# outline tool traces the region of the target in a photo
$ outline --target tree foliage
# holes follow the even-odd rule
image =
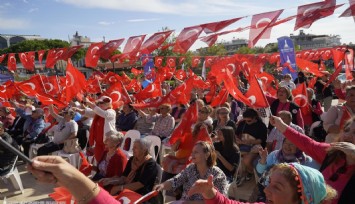
[[[50,40],[47,39],[43,40],[26,40],[15,44],[10,46],[11,47],[0,50],[0,53],[18,53],[32,51],[46,50],[50,49],[57,48],[69,47],[69,43],[67,41],[57,40]]]
[[[197,50],[198,55],[203,56],[222,56],[226,55],[227,51],[223,45],[221,44],[215,44],[211,46],[212,47],[202,48]]]

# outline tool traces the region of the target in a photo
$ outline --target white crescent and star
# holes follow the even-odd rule
[[[257,29],[265,27],[269,25],[271,21],[271,19],[269,18],[263,18],[259,19],[255,25],[256,30]],[[260,26],[259,28],[259,24],[263,24]]]
[[[93,55],[95,55],[97,51],[98,49],[99,51],[99,46],[95,46],[91,49],[90,53]],[[96,51],[95,52],[95,50],[96,50]]]
[[[298,99],[299,97],[301,101],[302,99],[305,100],[304,104],[300,107],[305,107],[307,104],[308,99],[305,95],[301,94],[297,94],[294,98],[294,100]]]
[[[47,82],[48,83],[44,83],[44,86],[47,92],[51,92],[54,88],[54,87],[51,83]],[[50,86],[49,87],[49,89],[46,88],[46,85]]]
[[[318,7],[310,7],[312,8],[307,8],[307,9],[303,11],[303,16],[306,16],[310,14],[307,14],[313,12],[313,11],[318,9]]]
[[[67,74],[69,77],[69,81],[67,81],[68,83],[67,82],[67,87],[69,87],[73,86],[74,82],[74,78],[72,74],[69,72],[67,72]]]
[[[256,97],[253,95],[252,95],[248,97],[249,102],[250,100],[251,105],[254,105],[256,102]]]
[[[231,67],[232,69],[231,71],[230,69],[231,73],[234,73],[236,68],[234,64],[233,63],[229,63],[228,65],[227,63],[227,68]]]
[[[117,81],[115,77],[114,76],[110,76],[109,78],[109,82],[116,82]]]
[[[117,100],[116,100],[111,103],[114,103],[120,101],[121,97],[121,93],[118,91],[112,91],[110,94],[111,98],[113,99],[115,98],[111,96],[116,95],[117,95]]]
[[[197,29],[194,29],[187,31],[184,36],[185,38],[189,38],[195,36],[193,35],[197,35],[200,31]]]
[[[22,84],[25,85],[27,85],[31,87],[32,90],[35,90],[36,87],[34,83],[30,82]]]

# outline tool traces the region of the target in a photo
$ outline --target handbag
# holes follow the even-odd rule
[[[72,153],[77,153],[82,150],[81,149],[79,143],[78,138],[74,138],[72,139],[68,139],[64,141],[64,145],[63,150],[65,153],[74,154]]]

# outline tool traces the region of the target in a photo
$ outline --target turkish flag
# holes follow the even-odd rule
[[[324,18],[333,14],[335,9],[343,5],[335,5],[337,1],[333,0],[327,0],[329,1],[324,1],[303,5],[299,6],[297,10],[297,17],[295,25],[294,30],[296,30],[300,28],[308,28],[316,21],[320,19]]]
[[[207,67],[211,67],[212,63],[213,64],[216,57],[214,56],[205,56],[205,60],[204,60],[206,68]]]
[[[179,58],[179,65],[182,65],[184,62],[186,58],[187,57],[181,56]]]
[[[209,87],[209,85],[204,81],[203,81],[202,77],[195,75],[191,75],[193,76],[190,76],[186,82],[188,85],[190,82],[191,86],[191,87],[195,87],[201,89],[208,89]],[[187,91],[189,92],[193,91],[191,90]]]
[[[60,108],[63,108],[68,106],[61,101],[54,98],[50,95],[43,93],[36,93],[34,96],[45,106],[53,104]]]
[[[212,101],[213,97],[215,97],[217,90],[218,85],[214,83],[210,85],[210,89],[209,91],[205,96],[206,102],[210,103]]]
[[[171,34],[173,31],[174,30],[171,30],[167,31],[159,32],[155,33],[146,40],[142,45],[140,49],[140,52],[143,54],[149,54],[160,47]]]
[[[133,36],[128,39],[123,51],[122,56],[119,58],[124,59],[128,59],[135,58],[138,52],[139,51],[142,44],[146,35],[141,35],[139,36]]]
[[[166,65],[169,67],[176,67],[176,57],[167,57],[166,60]]]
[[[38,56],[38,60],[41,65],[42,63],[43,57],[46,51],[44,50],[40,50],[38,51],[37,52]]]
[[[211,34],[213,35],[206,36],[200,39],[200,40],[204,42],[209,46],[207,47],[211,47],[214,43],[215,45],[215,43],[218,39],[219,34]]]
[[[13,71],[15,71],[17,66],[16,65],[17,63],[16,62],[15,53],[9,53],[8,56],[8,60],[7,67],[8,65],[8,70]]]
[[[35,52],[34,51],[30,52],[18,53],[19,57],[19,58],[25,69],[29,70],[30,71],[34,71],[35,65],[34,61],[35,59]]]
[[[334,65],[335,70],[333,74],[329,77],[329,79],[324,87],[324,88],[326,87],[338,76],[342,69],[342,63],[345,56],[345,52],[340,50],[334,49],[332,49]]]
[[[134,94],[134,97],[138,100],[142,101],[149,98],[159,97],[162,96],[162,92],[161,83],[159,80],[155,80],[154,82],[150,84],[145,88],[143,90],[136,94]]]
[[[83,45],[79,45],[75,46],[69,47],[67,51],[63,54],[62,59],[66,61],[67,59],[72,57],[79,49],[83,47]]]
[[[318,68],[318,64],[316,64],[307,60],[302,59],[300,58],[296,58],[296,63],[297,65],[300,69],[313,74],[316,76],[323,76],[324,74],[320,72]]]
[[[226,102],[229,94],[227,90],[224,88],[222,89],[221,89],[217,96],[213,98],[213,99],[210,105],[213,107],[219,106]]]
[[[86,92],[94,94],[101,93],[102,93],[101,84],[100,86],[100,81],[96,78],[92,79],[87,80]]]
[[[6,55],[7,54],[4,54],[0,55],[0,63],[5,59]]]
[[[293,100],[298,106],[302,108],[307,106],[308,102],[308,97],[306,84],[305,83],[301,83],[301,85],[297,86],[297,88],[293,90],[292,89]]]
[[[250,102],[251,106],[251,107],[258,108],[264,108],[269,107],[269,106],[268,102],[260,85],[255,75],[254,77],[252,77],[249,83],[250,83],[250,86],[248,90],[245,94],[245,98],[246,96]]]
[[[62,187],[56,187],[58,188],[54,188],[54,192],[49,194],[48,196],[52,198],[55,201],[59,203],[71,203],[72,196],[70,192],[66,188]]]
[[[119,46],[123,43],[124,39],[123,37],[122,39],[114,40],[109,41],[109,42],[104,45],[98,50],[96,54],[100,56],[100,58],[108,60],[113,52],[118,49]]]
[[[50,50],[49,50],[47,54],[45,67],[50,68],[54,68],[54,66],[58,60],[62,59],[62,58],[64,54],[67,50],[67,48],[55,48]]]
[[[131,100],[127,92],[121,82],[117,82],[112,85],[105,91],[105,95],[109,96],[112,100],[112,105],[116,108],[118,108],[124,104],[130,103],[131,101]]]
[[[66,84],[65,88],[66,92],[65,91],[66,97],[66,102],[70,102],[74,96],[75,96],[80,92],[85,89],[86,85],[86,80],[84,75],[78,70],[73,66],[70,59],[68,59],[68,61],[66,69]]]
[[[248,46],[250,47],[254,47],[254,46],[260,38],[261,39],[269,39],[270,37],[271,29],[270,25],[274,23],[283,11],[283,10],[284,9],[280,10],[269,12],[258,14],[252,16],[251,25],[249,36],[249,42]]]
[[[179,53],[182,54],[186,53],[187,51],[198,38],[201,33],[203,30],[204,29],[200,26],[195,26],[191,27],[187,27],[182,30],[176,39],[175,46],[174,44],[173,52]]]
[[[61,92],[60,87],[59,85],[57,76],[41,76],[44,88],[46,93],[50,95],[56,95]]]
[[[122,77],[117,74],[113,72],[108,72],[104,78],[102,79],[103,83],[109,84],[113,84],[117,82],[122,80]]]
[[[349,0],[349,8],[348,8],[338,17],[348,17],[352,16],[355,17],[355,5],[355,0]],[[355,19],[354,17],[354,22],[355,20]]]
[[[316,77],[312,77],[308,84],[308,88],[309,88],[313,89],[316,83],[318,78]]]
[[[169,92],[166,97],[163,98],[161,103],[163,104],[166,103],[173,105],[174,104],[188,104],[190,101],[191,95],[189,91],[190,90],[192,90],[192,86],[190,89],[191,84],[190,84],[183,82],[183,83],[174,89]]]
[[[161,81],[169,80],[173,77],[175,70],[175,68],[164,67],[160,69],[158,69],[158,73],[156,75],[156,79],[160,80]]]
[[[174,77],[180,80],[185,80],[187,76],[186,77],[186,72],[184,70],[180,69],[178,70],[176,70],[174,74]]]
[[[36,74],[37,75],[34,75],[29,79],[18,83],[17,85],[19,88],[23,88],[27,87],[26,90],[29,89],[32,91],[35,91],[35,93],[45,93],[45,92],[42,80],[40,75]],[[30,94],[28,93],[24,92],[26,93],[24,94]]]
[[[132,74],[136,76],[139,76],[137,75],[143,74],[144,71],[143,70],[139,70],[135,68],[132,68],[131,71]]]
[[[19,94],[17,88],[16,90],[15,83],[13,81],[9,80],[7,81],[1,85],[0,86],[0,99],[4,106],[5,101],[9,99],[14,98],[16,94],[17,95],[22,95],[20,94]]]
[[[124,72],[122,72],[121,81],[124,85],[128,85],[131,81],[131,78]]]
[[[191,67],[194,68],[198,67],[198,66],[200,63],[200,57],[199,56],[196,56],[192,57],[192,62]]]
[[[79,168],[79,171],[85,175],[85,176],[89,176],[91,174],[92,168],[91,164],[89,162],[83,153],[83,152],[80,151],[79,153],[80,159],[81,157],[82,162]]]
[[[217,32],[234,23],[239,20],[243,18],[244,17],[238,17],[240,18],[235,18],[227,20],[226,20],[215,22],[203,24],[199,25],[203,28],[203,31],[207,34],[214,33],[212,32]]]
[[[154,62],[155,66],[155,67],[160,68],[162,65],[163,59],[164,57],[157,56],[156,58],[155,56],[155,64]]]
[[[100,43],[92,43],[87,50],[85,58],[85,63],[86,67],[96,68],[98,61],[100,57],[99,53],[97,53],[98,51],[104,44],[103,42],[98,42]]]
[[[141,91],[142,90],[142,86],[140,82],[136,79],[132,79],[130,83],[127,86],[126,84],[126,89],[133,92],[137,93]]]
[[[228,91],[230,95],[234,97],[235,99],[240,101],[244,103],[244,104],[248,106],[252,106],[252,105],[248,98],[244,96],[233,81],[232,75],[231,74],[229,70],[225,71],[227,72],[225,76],[223,81],[225,85],[225,87]]]
[[[191,126],[196,123],[198,115],[198,107],[196,103],[194,103],[187,109],[181,121],[173,131],[170,138],[168,142],[171,144],[173,144],[179,139],[186,133],[190,133],[191,131]]]
[[[120,203],[129,204],[135,204],[137,200],[138,200],[143,196],[133,191],[126,189],[124,189],[116,198],[117,201],[120,201]]]

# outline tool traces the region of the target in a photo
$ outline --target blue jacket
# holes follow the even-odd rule
[[[45,123],[43,118],[41,118],[35,119],[30,116],[32,115],[26,115],[24,110],[20,108],[16,108],[16,113],[26,120],[24,124],[23,132],[24,134],[27,130],[29,134],[24,136],[31,139],[34,139],[41,133],[45,126]]]

